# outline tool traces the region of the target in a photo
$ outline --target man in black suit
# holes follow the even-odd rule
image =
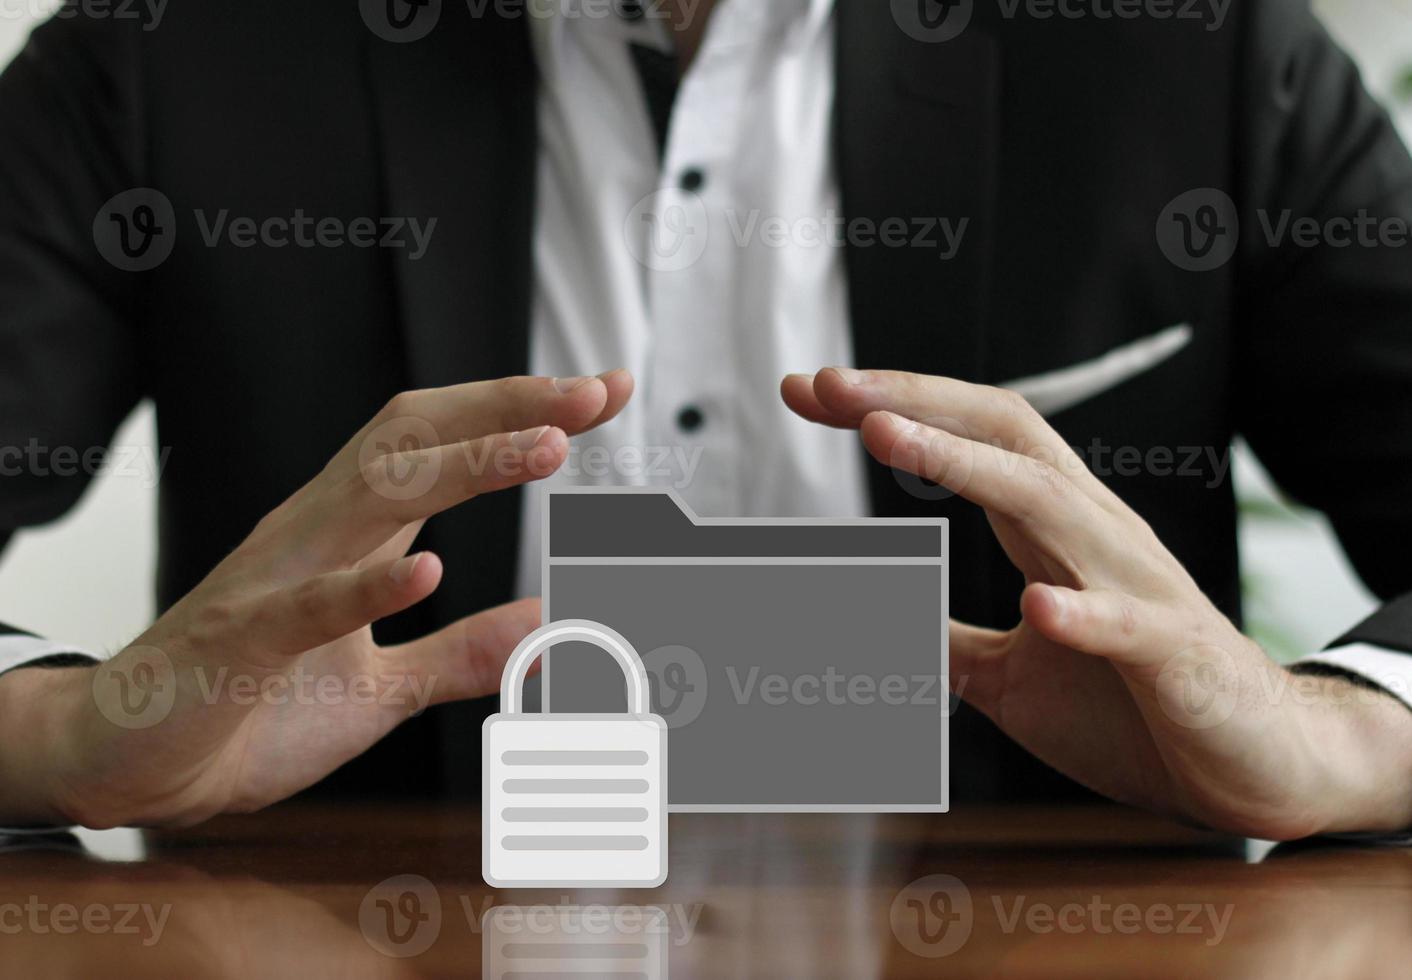
[[[1299,0],[1253,0],[1206,16],[1044,17],[1026,7],[840,0],[806,5],[828,32],[813,56],[830,84],[818,201],[835,193],[847,220],[837,304],[856,364],[875,370],[795,368],[780,389],[787,408],[812,423],[859,431],[872,462],[858,472],[872,514],[951,518],[953,680],[973,707],[954,718],[953,800],[1060,797],[1081,783],[1106,795],[1238,833],[1278,839],[1328,831],[1397,830],[1412,823],[1412,717],[1391,689],[1401,652],[1412,652],[1412,507],[1412,252],[1388,230],[1412,217],[1412,161],[1348,62]],[[317,791],[352,796],[474,791],[477,727],[507,651],[538,621],[537,603],[514,598],[522,489],[568,459],[569,437],[612,423],[632,402],[633,377],[613,363],[587,364],[581,378],[530,378],[532,323],[566,259],[542,165],[584,120],[545,112],[554,45],[534,47],[530,19],[514,4],[171,4],[159,25],[64,16],[40,29],[0,83],[0,446],[100,447],[139,398],[153,398],[169,460],[161,493],[160,620],[101,668],[45,646],[0,678],[0,818],[28,822],[181,823],[265,805],[323,780]],[[1328,514],[1365,581],[1391,602],[1338,645],[1376,646],[1370,659],[1283,670],[1241,635],[1233,498],[1222,458],[1236,434],[1247,438],[1288,492]],[[440,681],[434,698],[453,702],[409,721],[407,703],[346,695],[315,705],[203,697],[189,677],[222,668],[262,684],[310,675]],[[599,131],[634,113],[655,124],[662,169],[672,179],[674,73],[636,47],[597,81],[632,66],[642,100],[600,107]],[[24,467],[0,481],[4,532],[62,515],[86,478]],[[730,68],[705,27],[733,7],[664,4],[679,70]],[[158,725],[121,725],[120,699],[164,671],[174,678]],[[1220,725],[1186,713],[1171,680],[1200,674],[1232,700]],[[769,166],[805,178],[784,131],[818,86],[785,85]],[[948,254],[882,239],[921,215],[950,220]],[[391,215],[436,223],[414,248],[337,247],[370,236],[393,244]],[[1333,229],[1365,215],[1385,234],[1367,247],[1341,247]],[[401,486],[411,460],[437,460],[435,480],[411,496]],[[1182,447],[1198,447],[1195,480],[1175,476]],[[214,234],[210,216],[225,211],[249,221]],[[1313,220],[1312,242],[1277,232]],[[739,294],[778,295],[755,278]],[[308,235],[325,247],[280,247]]]

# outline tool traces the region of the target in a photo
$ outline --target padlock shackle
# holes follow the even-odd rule
[[[637,652],[623,636],[605,625],[588,620],[572,619],[546,624],[527,636],[516,648],[507,662],[502,676],[501,693],[501,712],[507,714],[521,714],[523,682],[533,661],[555,644],[567,642],[587,642],[609,653],[621,668],[627,681],[630,710],[637,715],[651,714],[650,692],[646,670]]]

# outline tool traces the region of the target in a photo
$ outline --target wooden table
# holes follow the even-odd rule
[[[263,813],[150,836],[145,861],[108,863],[76,849],[47,848],[0,852],[0,977],[436,977],[501,976],[563,976],[580,961],[562,955],[553,963],[519,959],[503,974],[495,956],[528,949],[534,957],[609,941],[616,950],[662,952],[672,977],[1406,977],[1412,967],[1412,851],[1335,845],[1281,849],[1254,865],[1207,836],[1119,808],[969,810],[942,816],[788,815],[676,815],[671,820],[670,881],[654,891],[493,891],[480,880],[478,812],[449,806],[341,807],[289,804]]]

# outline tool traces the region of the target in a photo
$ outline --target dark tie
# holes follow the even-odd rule
[[[643,91],[656,138],[659,159],[664,155],[667,136],[672,110],[679,83],[677,60],[674,52],[663,52],[642,44],[630,43],[629,48]]]

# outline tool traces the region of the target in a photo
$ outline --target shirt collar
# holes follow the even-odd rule
[[[532,40],[543,62],[548,58],[551,63],[560,56],[563,35],[570,22],[578,15],[570,13],[583,4],[588,4],[595,12],[605,9],[604,0],[548,0],[547,4],[529,4]],[[832,16],[836,0],[718,0],[718,3],[759,3],[775,10],[791,6],[806,18],[806,29],[811,37],[827,26]],[[621,25],[625,38],[643,43],[665,43],[665,28],[648,17],[636,22],[628,21],[613,13],[611,18]],[[654,0],[643,0],[650,7]]]

